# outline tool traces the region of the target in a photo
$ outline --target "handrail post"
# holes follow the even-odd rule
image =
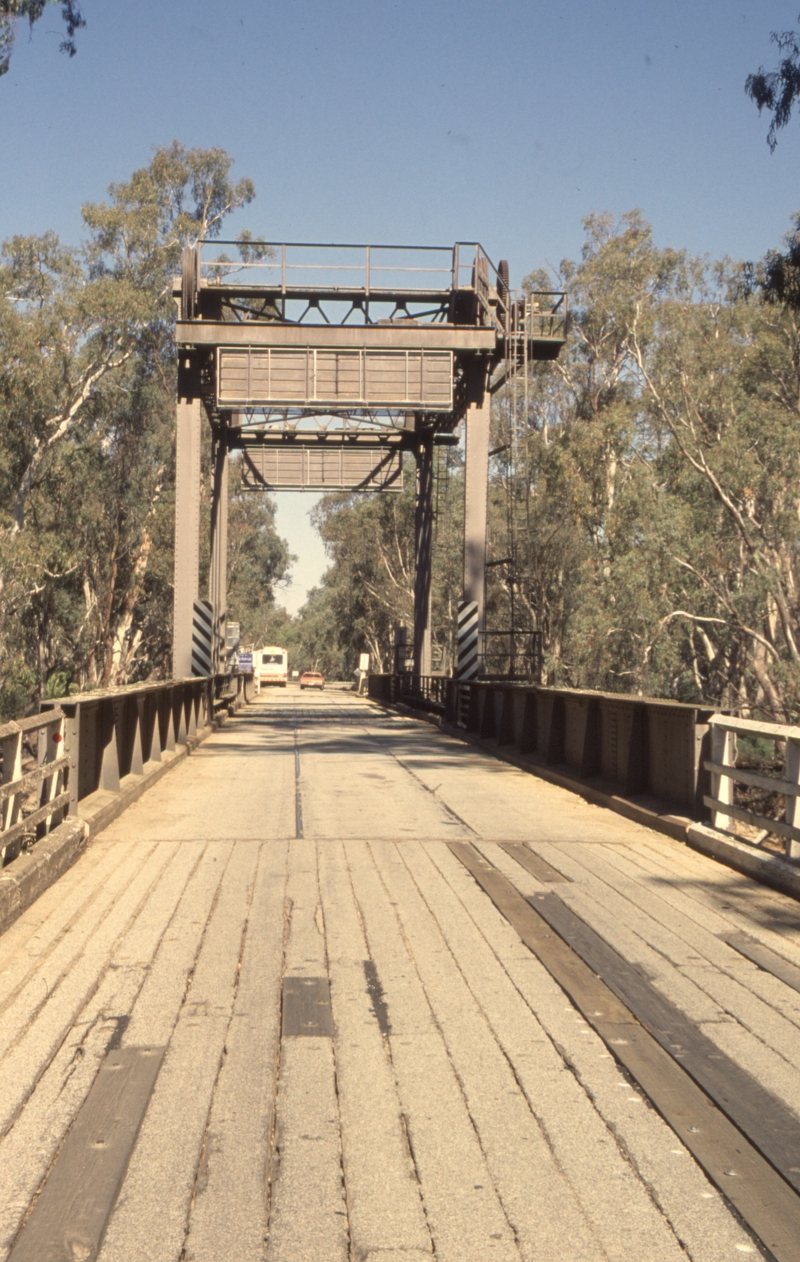
[[[5,738],[2,742],[3,767],[2,782],[7,783],[20,780],[22,776],[22,730]],[[14,793],[5,799],[0,810],[0,832],[4,832],[8,828],[17,823],[22,803],[22,794]],[[0,866],[2,866],[3,856],[0,852]]]
[[[57,760],[63,753],[63,743],[65,720],[63,716],[59,719],[40,728],[38,738],[38,761],[40,766],[44,766]],[[66,778],[60,769],[40,780],[37,806],[41,807],[53,800],[59,793],[61,784]],[[51,814],[37,826],[37,838],[47,834],[53,827],[60,823],[64,813],[62,809]]]
[[[80,789],[80,746],[81,712],[80,703],[75,702],[71,708],[66,708],[66,721],[64,727],[64,752],[69,758],[66,775],[67,787],[69,793],[68,816],[77,814]]]
[[[159,709],[159,692],[149,693],[146,699],[146,710],[149,730],[148,753],[148,763],[160,763],[162,751]]]
[[[129,732],[132,732],[132,740],[130,754],[130,764],[128,768],[128,773],[140,776],[144,774],[145,716],[145,697],[141,695],[134,695],[130,700],[126,708],[128,712],[126,725]]]
[[[791,738],[786,741],[785,764],[785,779],[794,786],[800,785],[800,740]],[[798,794],[787,794],[785,796],[785,816],[786,822],[790,827],[797,828],[800,821],[800,811],[798,807]],[[786,849],[786,854],[789,859],[795,861],[800,861],[800,841],[793,837],[789,837]]]
[[[712,724],[712,757],[715,764],[734,767],[736,758],[736,733],[728,729]],[[734,786],[733,778],[718,772],[712,772],[712,797],[725,804],[733,804]],[[715,829],[726,830],[731,827],[731,817],[716,809],[712,809],[712,825]]]

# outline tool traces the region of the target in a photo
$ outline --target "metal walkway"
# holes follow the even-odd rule
[[[260,699],[166,776],[93,843],[84,857],[0,939],[0,1258],[116,1262],[555,1262],[718,1262],[766,1254],[755,1231],[782,1262],[800,1257],[800,1147],[800,911],[796,904],[671,841],[346,692],[300,693],[290,688]]]

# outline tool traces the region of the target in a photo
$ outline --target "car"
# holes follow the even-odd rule
[[[321,673],[312,671],[306,671],[301,674],[299,682],[300,689],[309,688],[315,688],[324,689],[325,683],[324,677]]]

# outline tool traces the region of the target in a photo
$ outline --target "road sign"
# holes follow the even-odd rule
[[[253,653],[238,653],[238,667],[239,671],[251,671],[253,668]]]

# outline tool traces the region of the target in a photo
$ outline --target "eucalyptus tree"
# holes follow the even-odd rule
[[[759,292],[743,297],[739,270],[723,265],[709,271],[697,291],[677,293],[661,309],[657,339],[648,345],[635,336],[632,348],[648,413],[672,438],[657,467],[684,510],[686,531],[672,558],[679,569],[674,586],[674,608],[667,616],[688,625],[693,667],[708,694],[730,705],[755,705],[784,719],[797,711],[800,676],[798,621],[800,614],[800,460],[796,440],[800,408],[800,326],[795,308],[765,300]]]
[[[760,113],[764,108],[772,116],[767,138],[770,149],[774,152],[777,145],[777,133],[789,123],[795,105],[800,93],[800,36],[794,31],[772,32],[771,39],[782,55],[776,69],[767,72],[762,65],[758,71],[748,76],[745,86],[746,92],[758,107]]]
[[[792,302],[795,237],[780,256],[783,294],[775,282],[777,253],[756,269],[692,259],[683,253],[655,247],[648,227],[637,213],[616,224],[604,217],[588,219],[586,244],[579,263],[562,265],[560,282],[569,285],[574,312],[571,336],[559,362],[533,371],[513,488],[516,503],[518,601],[527,602],[544,636],[549,681],[737,705],[786,718],[798,710],[798,652],[800,505],[796,435],[800,394],[800,342],[797,306]],[[498,476],[493,493],[495,553],[504,556],[507,490]]]
[[[173,479],[172,420],[175,375],[173,278],[185,245],[219,233],[226,216],[254,199],[252,182],[231,180],[231,158],[221,149],[187,149],[175,142],[156,151],[150,163],[124,182],[111,185],[107,201],[83,206],[84,240],[78,247],[64,246],[53,233],[7,240],[0,251],[0,590],[3,623],[0,653],[0,693],[28,671],[42,689],[50,675],[70,668],[81,682],[121,682],[131,673],[163,666],[169,627],[169,579],[156,553],[168,544]],[[64,634],[53,610],[42,621],[35,608],[51,601],[57,588]],[[158,599],[148,585],[159,568]]]
[[[282,644],[281,640],[267,639],[276,621],[276,597],[289,577],[291,564],[296,558],[290,553],[286,541],[279,537],[275,528],[276,504],[268,493],[243,489],[240,459],[230,462],[228,541],[228,609],[231,620],[239,623],[243,643],[262,645],[268,642]]]
[[[513,451],[513,476],[504,473],[504,456],[499,457],[492,497],[493,552],[499,559],[513,554],[514,570],[498,566],[490,579],[499,623],[509,623],[512,581],[516,610],[526,610],[531,629],[541,633],[546,680],[579,686],[641,688],[651,676],[636,645],[641,637],[640,619],[648,619],[641,590],[631,610],[631,619],[620,620],[633,586],[623,558],[643,546],[642,525],[652,519],[652,506],[642,503],[649,479],[649,450],[653,438],[641,424],[641,394],[632,355],[633,338],[651,336],[659,304],[673,284],[682,259],[676,251],[658,251],[641,213],[634,210],[617,221],[608,215],[591,215],[584,221],[585,241],[579,261],[564,260],[554,278],[534,273],[525,282],[526,289],[568,289],[571,313],[568,343],[555,363],[533,365],[524,393],[517,388],[516,405],[500,399],[496,414],[496,447]]]
[[[66,34],[60,45],[60,50],[73,57],[77,51],[75,36],[78,30],[86,25],[78,0],[0,0],[0,77],[8,72],[19,20],[27,20],[30,30],[42,16],[49,4],[59,4]]]

